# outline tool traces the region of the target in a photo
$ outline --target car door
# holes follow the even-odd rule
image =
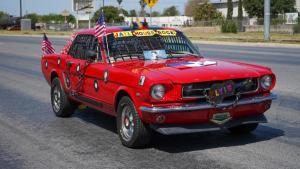
[[[101,98],[98,96],[102,94],[98,92],[101,86],[101,82],[103,81],[102,76],[103,73],[106,66],[106,65],[103,60],[102,56],[101,47],[97,38],[93,35],[91,35],[91,39],[87,45],[87,50],[93,51],[93,52],[97,53],[97,56],[95,60],[91,61],[90,62],[86,68],[84,75],[85,78],[83,88],[83,94],[87,97],[96,101],[98,101],[100,102],[99,98]]]
[[[73,87],[79,89],[76,97],[91,106],[97,109],[105,112],[109,112],[107,109],[112,106],[108,106],[103,98],[103,94],[102,87],[105,83],[103,78],[105,70],[107,69],[107,65],[104,60],[102,56],[104,50],[101,46],[98,39],[93,35],[89,35],[83,38],[79,37],[79,46],[79,50],[83,50],[86,51],[82,54],[77,52],[77,58],[79,59],[78,63],[74,63],[75,65],[79,63],[80,65],[79,77],[74,77],[74,80],[78,82]],[[92,51],[97,54],[96,60],[89,60],[87,55],[87,51]],[[72,71],[77,71],[73,67]],[[81,41],[82,38],[84,42]]]
[[[108,66],[103,56],[101,55],[105,55],[103,45],[100,45],[98,38],[93,35],[78,35],[74,41],[70,49],[69,54],[71,56],[68,62],[69,68],[71,85],[71,93],[76,99],[86,103],[86,104],[104,112],[110,113],[112,112],[112,108],[111,104],[108,104],[104,95],[103,88],[106,84],[104,77],[105,73],[108,69]],[[89,60],[87,55],[87,51],[93,51],[98,54],[95,60]]]
[[[74,95],[78,96],[80,93],[84,93],[83,89],[84,77],[83,79],[84,73],[84,71],[88,65],[86,64],[88,64],[86,56],[86,52],[90,43],[91,39],[91,35],[87,35],[83,34],[84,35],[78,35],[73,42],[68,53],[69,57],[70,58],[66,60],[67,75],[67,81],[66,79],[67,84],[70,88],[71,94]]]

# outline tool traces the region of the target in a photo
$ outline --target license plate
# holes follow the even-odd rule
[[[229,112],[222,112],[224,113],[219,113],[213,114],[213,116],[211,120],[213,122],[217,124],[223,124],[230,120],[231,118],[231,116]]]

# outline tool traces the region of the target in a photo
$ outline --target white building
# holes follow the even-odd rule
[[[170,27],[180,27],[184,25],[188,25],[192,23],[193,22],[193,18],[192,17],[184,16],[171,16],[169,17],[152,17],[152,24],[153,26]],[[132,20],[135,21],[136,21],[136,17],[125,17],[125,22],[129,24],[130,24]],[[139,17],[138,19],[142,22],[144,21],[144,17]],[[145,17],[148,23],[150,23],[150,17]]]
[[[227,0],[209,0],[210,3],[214,5],[217,9],[219,11],[223,14],[224,17],[228,16],[227,15]],[[232,0],[233,2],[233,16],[234,18],[238,16],[238,0]],[[300,0],[295,0],[296,4],[295,2],[295,7],[298,11],[299,13],[300,11]],[[243,9],[243,16],[245,17],[249,16],[248,15],[244,8]]]
[[[228,8],[227,7],[227,0],[210,0],[209,2],[215,6],[219,12],[221,12],[224,17],[228,16],[227,15]],[[234,18],[238,17],[238,0],[232,0],[233,4],[233,13],[232,17]],[[248,15],[244,8],[243,9],[243,16],[245,17],[249,16]],[[300,0],[296,0],[299,1],[300,1]]]
[[[295,3],[296,8],[298,11],[299,13],[300,11],[300,0],[296,0],[296,5]]]

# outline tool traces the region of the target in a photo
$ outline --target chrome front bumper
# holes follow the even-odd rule
[[[140,109],[142,112],[155,113],[160,113],[177,112],[192,111],[209,109],[216,108],[226,108],[232,106],[232,102],[228,103],[222,103],[215,106],[209,103],[190,104],[186,104],[181,106],[177,106],[161,107],[149,107],[141,106]],[[236,106],[261,103],[261,102],[273,100],[277,99],[277,95],[270,93],[269,95],[265,96],[257,96],[249,98],[241,99],[236,102],[235,106]]]

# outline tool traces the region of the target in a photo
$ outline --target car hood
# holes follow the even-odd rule
[[[152,81],[159,80],[168,79],[175,83],[187,83],[207,81],[224,80],[244,78],[251,77],[258,77],[264,74],[272,73],[269,68],[253,65],[236,62],[222,60],[201,58],[197,57],[184,57],[182,58],[170,59],[154,61],[145,61],[141,60],[125,62],[115,65],[115,66],[141,75],[145,75],[148,79],[154,80]]]

